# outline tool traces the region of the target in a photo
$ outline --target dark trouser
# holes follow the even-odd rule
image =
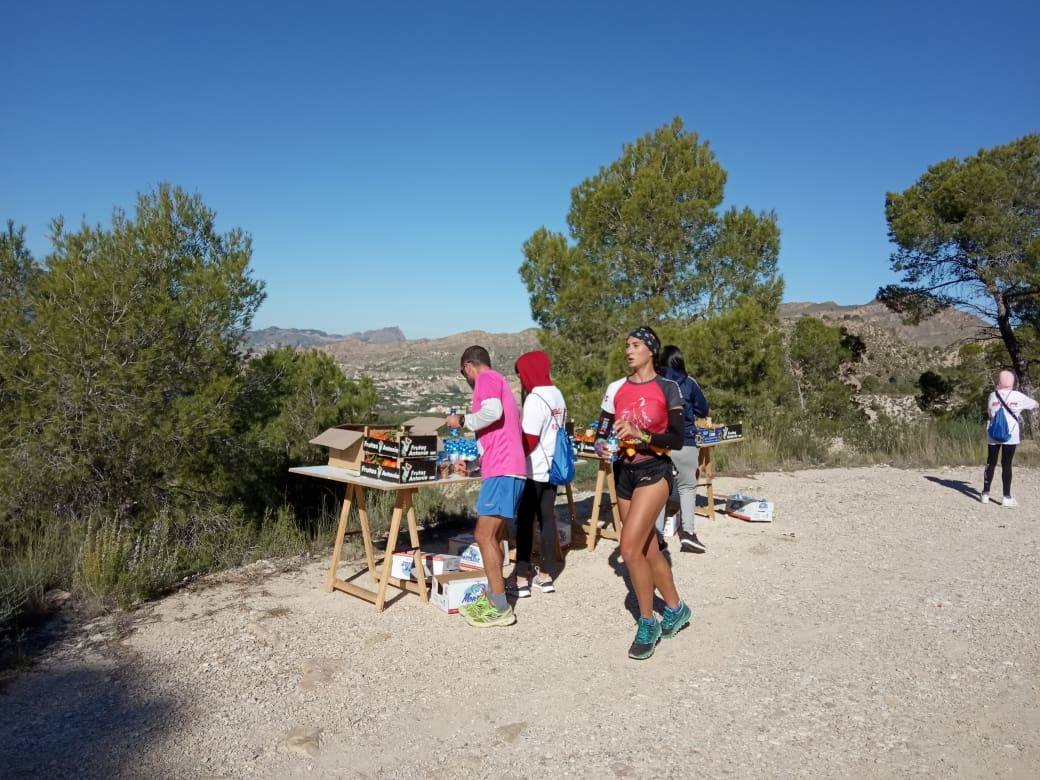
[[[525,484],[519,506],[517,520],[517,568],[522,574],[525,564],[530,568],[532,553],[534,523],[536,516],[541,527],[540,548],[541,568],[551,575],[555,574],[554,570],[556,560],[557,534],[555,503],[558,486],[528,479]]]
[[[989,493],[997,462],[998,452],[1000,453],[1003,490],[1003,495],[1011,497],[1012,463],[1017,444],[988,444],[987,464],[985,470],[983,493]]]

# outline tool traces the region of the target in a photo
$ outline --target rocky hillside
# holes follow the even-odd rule
[[[779,313],[783,320],[793,320],[805,315],[817,317],[832,325],[842,325],[858,335],[863,330],[886,332],[899,341],[911,346],[930,348],[937,347],[945,350],[955,347],[991,329],[982,320],[973,315],[950,308],[916,325],[905,325],[900,315],[890,310],[876,299],[864,305],[839,305],[832,302],[817,303],[803,302],[793,302],[781,304]]]
[[[468,401],[470,391],[459,371],[459,357],[467,347],[477,344],[488,348],[494,366],[514,384],[514,390],[519,391],[519,384],[513,373],[513,364],[521,353],[538,348],[537,330],[532,328],[516,333],[493,334],[481,331],[469,331],[438,339],[419,339],[380,343],[365,342],[349,339],[323,344],[320,348],[331,353],[349,377],[370,376],[377,385],[382,410],[392,412],[446,412],[451,405],[461,406]]]
[[[406,338],[400,328],[393,326],[374,330],[353,333],[348,335],[331,334],[315,329],[287,329],[272,327],[250,332],[247,338],[247,346],[256,352],[262,353],[269,349],[281,346],[300,348],[320,347],[348,340],[355,340],[363,343],[376,344],[406,341]]]

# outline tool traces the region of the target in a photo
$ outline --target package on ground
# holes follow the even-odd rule
[[[750,522],[772,522],[774,507],[773,502],[739,494],[729,496],[726,505],[726,512],[735,518]]]
[[[423,557],[423,566],[427,576],[434,576],[459,571],[461,561],[459,556],[451,555],[425,553]],[[401,579],[414,579],[414,554],[410,551],[394,552],[392,558],[391,576]]]
[[[696,421],[695,439],[698,447],[715,445],[726,442],[736,441],[743,438],[742,427],[741,423],[726,425],[712,423],[709,419]]]
[[[376,432],[381,432],[396,429],[396,425],[360,424],[344,424],[327,429],[317,437],[311,439],[309,443],[319,446],[326,447],[329,451],[328,465],[357,472],[360,468],[363,457],[362,444],[365,438]]]
[[[666,515],[662,533],[666,537],[672,537],[676,535],[678,531],[679,521],[679,514]]]
[[[486,575],[473,571],[459,571],[435,575],[432,579],[430,590],[430,603],[445,612],[451,614],[457,613],[461,605],[475,602],[487,589],[487,579]]]
[[[437,479],[436,460],[432,458],[422,459],[387,458],[366,453],[363,458],[359,471],[362,476],[370,477],[374,479],[402,484],[408,484],[432,481]]]
[[[363,452],[384,457],[408,459],[423,458],[435,458],[439,447],[438,429],[443,423],[442,419],[430,417],[415,417],[395,427],[367,431],[362,441]]]
[[[448,573],[460,571],[461,565],[461,560],[460,556],[443,554],[427,554],[423,556],[424,567],[428,575],[433,576],[437,576]]]
[[[484,564],[482,556],[473,534],[461,534],[450,539],[448,545],[448,554],[460,556],[460,570],[484,570]],[[507,564],[509,560],[508,542],[503,540],[501,544],[503,553],[503,565]]]
[[[404,580],[411,579],[414,567],[414,555],[412,551],[394,552],[392,556],[391,576]]]
[[[572,530],[569,518],[565,519],[557,517],[557,530],[559,541],[560,549],[566,549],[570,548],[572,541]]]

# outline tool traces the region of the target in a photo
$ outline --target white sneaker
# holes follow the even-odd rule
[[[988,493],[982,493],[980,497],[980,502],[984,504],[986,504],[990,502],[990,497]]]
[[[1013,497],[1009,496],[1005,496],[1003,499],[1002,504],[1003,507],[1017,507],[1018,505],[1017,501]]]

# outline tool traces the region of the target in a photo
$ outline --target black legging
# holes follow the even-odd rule
[[[517,525],[517,565],[524,563],[530,566],[532,554],[534,522],[536,515],[541,527],[540,548],[541,568],[551,574],[556,560],[557,530],[555,510],[557,486],[528,479],[525,484],[518,510]]]
[[[988,444],[987,463],[985,470],[983,492],[988,494],[994,474],[999,451],[1001,458],[1001,471],[1003,487],[1003,496],[1011,497],[1012,463],[1017,444]]]

